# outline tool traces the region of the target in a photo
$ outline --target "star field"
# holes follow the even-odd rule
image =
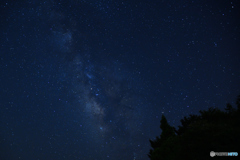
[[[1,48],[0,65],[1,72],[0,79],[1,96],[0,121],[0,159],[65,159],[98,160],[107,159],[120,160],[124,159],[139,160],[148,159],[147,155],[150,149],[149,139],[153,139],[161,133],[159,128],[161,114],[165,115],[170,125],[177,127],[180,123],[180,119],[190,114],[197,114],[200,109],[204,110],[210,107],[224,108],[226,103],[234,104],[236,96],[240,93],[239,39],[240,35],[238,19],[239,4],[236,0],[216,1],[164,1],[134,1],[88,0],[68,1],[54,0],[50,1],[32,0],[17,2],[4,1],[0,3],[1,10],[0,35]]]

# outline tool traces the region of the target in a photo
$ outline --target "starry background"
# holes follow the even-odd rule
[[[204,110],[210,107],[224,108],[226,103],[234,103],[240,91],[240,61],[239,2],[235,0],[195,0],[174,0],[170,1],[164,0],[153,1],[87,0],[52,1],[30,0],[15,2],[3,0],[0,5],[0,72],[0,159],[6,160],[19,159],[56,159],[60,160],[64,159],[97,160],[107,159],[118,160],[126,159],[146,160],[150,147],[149,139],[153,139],[161,133],[159,126],[162,113],[166,116],[170,125],[177,127],[180,123],[180,119],[190,114],[197,114],[200,109]]]

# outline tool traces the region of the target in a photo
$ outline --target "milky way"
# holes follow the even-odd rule
[[[140,144],[134,144],[133,139],[138,137],[141,138],[142,134],[140,123],[143,121],[139,116],[142,111],[143,102],[139,100],[143,97],[137,94],[138,90],[137,85],[129,87],[129,84],[134,82],[128,81],[130,77],[124,66],[114,62],[110,62],[107,66],[103,65],[92,65],[91,60],[85,60],[85,62],[80,62],[77,57],[72,63],[77,68],[74,72],[73,83],[74,88],[71,88],[72,93],[76,96],[78,111],[81,116],[86,117],[83,119],[79,118],[79,124],[87,126],[88,130],[88,135],[100,143],[94,145],[103,145],[109,149],[132,149],[132,147]],[[128,138],[131,145],[122,143],[122,140]],[[85,63],[85,65],[81,65],[81,63]],[[101,143],[98,141],[101,140]]]
[[[50,29],[51,32],[50,39],[53,49],[58,51],[58,56],[62,56],[63,62],[66,66],[63,70],[69,76],[62,77],[63,81],[70,81],[71,85],[68,89],[68,94],[74,97],[74,101],[70,102],[72,104],[70,108],[73,108],[78,114],[74,118],[78,125],[79,129],[84,128],[84,131],[90,141],[87,147],[102,150],[98,157],[117,156],[105,151],[114,150],[113,152],[117,152],[121,150],[132,151],[134,157],[136,157],[137,152],[141,152],[142,142],[136,142],[136,139],[141,139],[144,135],[142,126],[143,120],[141,116],[145,104],[143,95],[139,91],[144,88],[138,76],[138,74],[134,75],[134,71],[128,68],[128,66],[116,59],[103,63],[95,58],[86,45],[75,45],[78,44],[84,44],[83,39],[84,39],[83,34],[73,35],[82,31],[76,31],[76,26],[69,25],[69,28],[65,26],[64,27],[59,23],[55,21],[59,20],[64,21],[63,17],[65,17],[62,13],[61,16],[54,12],[54,25]],[[93,53],[97,55],[102,53]]]

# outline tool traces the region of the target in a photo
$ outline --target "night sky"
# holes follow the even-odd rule
[[[150,147],[149,139],[153,139],[161,133],[160,126],[161,114],[165,115],[170,125],[177,127],[180,123],[180,119],[191,114],[197,114],[200,109],[205,110],[212,106],[223,110],[227,102],[234,104],[237,96],[240,92],[240,28],[239,18],[240,6],[238,0],[147,0],[128,1],[122,0],[53,0],[45,1],[37,0],[7,1],[2,0],[0,6],[0,160],[14,160],[18,159],[29,160],[101,160],[105,159],[114,160],[147,160]]]

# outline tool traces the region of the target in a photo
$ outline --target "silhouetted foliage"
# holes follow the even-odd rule
[[[239,137],[240,133],[240,129],[239,125],[240,121],[240,114],[239,109],[240,101],[240,97],[239,95],[236,103],[239,110],[236,110],[228,103],[225,109],[226,112],[220,110],[216,108],[210,108],[206,111],[200,110],[200,115],[191,115],[188,117],[184,117],[181,121],[182,125],[177,130],[169,125],[165,116],[162,116],[160,128],[162,129],[161,135],[155,141],[150,140],[151,145],[153,149],[151,149],[148,155],[152,160],[172,160],[176,159],[193,160],[207,159],[210,158],[210,151],[221,152],[235,152],[239,149],[240,139]]]
[[[160,127],[162,131],[160,138],[158,136],[154,141],[150,140],[149,139],[151,146],[154,150],[151,149],[148,155],[150,158],[156,160],[160,158],[159,156],[164,157],[169,156],[167,155],[175,151],[176,150],[172,147],[170,146],[174,146],[174,145],[176,142],[175,136],[176,136],[174,131],[175,129],[175,128],[170,126],[167,121],[166,117],[163,114],[160,123],[161,123]]]
[[[185,116],[182,120],[180,120],[182,124],[182,126],[179,126],[179,129],[175,131],[178,135],[182,135],[189,127],[190,124],[194,122],[195,122],[200,119],[200,116],[196,115],[191,115],[188,117]]]
[[[170,137],[174,136],[175,135],[174,130],[174,128],[169,125],[165,116],[163,115],[162,114],[162,118],[160,122],[161,123],[160,127],[162,130],[162,134],[160,135],[161,139],[161,140],[165,141],[166,140]]]
[[[225,109],[228,113],[232,113],[233,112],[233,108],[231,104],[229,103],[228,102]]]

